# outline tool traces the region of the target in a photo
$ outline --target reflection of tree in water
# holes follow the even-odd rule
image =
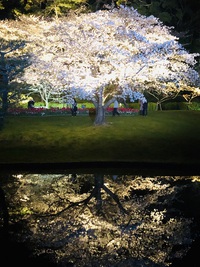
[[[102,194],[101,190],[104,190],[117,204],[119,208],[122,212],[126,213],[126,211],[123,207],[117,195],[112,192],[104,183],[104,175],[102,174],[95,174],[94,177],[94,186],[89,196],[82,200],[74,203],[71,203],[68,207],[63,210],[59,212],[59,214],[63,212],[72,207],[75,207],[80,205],[81,204],[85,205],[86,206],[92,198],[95,198],[96,200],[96,207],[97,215],[104,215],[102,208],[103,203]],[[76,175],[75,175],[72,176],[72,181],[74,182],[77,180],[75,179]],[[88,184],[87,186],[90,188],[90,187]]]
[[[187,252],[195,239],[199,236],[200,230],[198,225],[200,216],[199,207],[200,184],[198,177],[162,177],[118,176],[116,181],[111,176],[98,174],[94,175],[48,175],[30,174],[15,177],[13,182],[7,185],[7,197],[9,201],[9,209],[12,223],[23,223],[26,228],[19,232],[12,234],[17,238],[32,245],[35,255],[47,255],[60,266],[107,266],[169,266],[174,258],[182,258]]]

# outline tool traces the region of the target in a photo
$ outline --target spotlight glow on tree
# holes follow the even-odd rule
[[[43,85],[45,91],[45,88],[51,88],[51,93],[65,94],[67,99],[74,97],[87,100],[91,100],[96,108],[96,112],[95,125],[100,125],[105,123],[105,110],[116,98],[129,99],[133,101],[143,98],[144,91],[155,92],[160,92],[166,95],[178,94],[182,87],[191,86],[190,88],[197,87],[199,82],[199,77],[194,68],[198,54],[190,54],[178,43],[178,39],[170,33],[171,28],[165,26],[156,18],[152,16],[146,17],[139,14],[135,9],[122,6],[118,9],[98,11],[93,13],[83,14],[68,18],[63,18],[48,22],[41,19],[29,17],[37,26],[37,30],[33,31],[23,28],[26,37],[32,50],[33,55],[31,59],[33,63],[26,70],[24,74],[24,81],[32,85],[35,90]]]

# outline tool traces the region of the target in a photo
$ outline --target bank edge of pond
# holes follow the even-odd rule
[[[77,162],[43,163],[0,163],[0,172],[25,172],[34,173],[38,172],[43,173],[92,173],[115,174],[121,174],[144,175],[189,175],[193,176],[196,175],[200,175],[200,164],[174,163],[158,163],[136,162],[102,162]]]

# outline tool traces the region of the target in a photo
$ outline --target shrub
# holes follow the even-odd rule
[[[200,110],[200,103],[198,102],[191,102],[193,103],[188,103],[187,106],[189,110]]]

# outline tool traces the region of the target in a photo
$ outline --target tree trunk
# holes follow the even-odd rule
[[[162,105],[160,101],[158,101],[157,104],[157,110],[162,110]]]
[[[100,174],[96,174],[94,175],[95,181],[95,187],[96,199],[97,203],[96,201],[97,214],[100,214],[102,210],[102,206],[103,202],[101,193],[101,189],[104,183],[104,175]]]
[[[0,73],[2,77],[2,86],[1,90],[2,96],[1,94],[2,102],[2,112],[4,115],[7,111],[8,107],[8,85],[9,81],[8,80],[8,73],[5,60],[5,53],[1,52],[1,59],[0,63],[1,69],[1,73]]]
[[[95,118],[94,125],[102,125],[106,123],[105,118],[105,110],[104,106],[97,105],[99,106],[96,108],[96,114]]]

